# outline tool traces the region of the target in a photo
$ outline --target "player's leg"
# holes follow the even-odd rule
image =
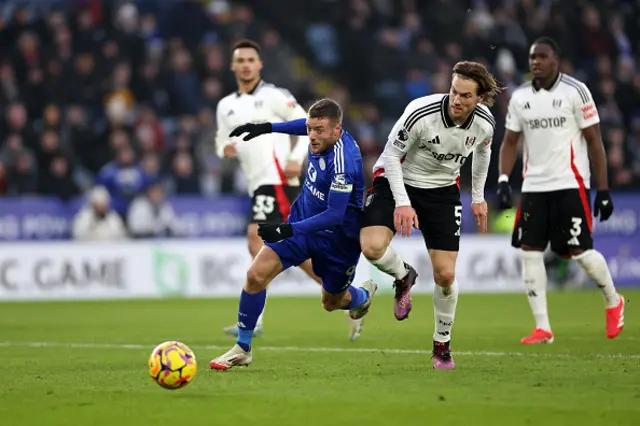
[[[238,312],[238,336],[236,344],[233,348],[224,354],[210,361],[210,368],[218,370],[226,370],[234,366],[241,366],[248,365],[252,362],[251,347],[257,321],[264,308],[267,286],[278,274],[292,266],[297,266],[309,257],[305,236],[299,236],[271,244],[265,244],[253,261],[251,266],[247,272],[247,278],[241,294]]]
[[[258,227],[258,223],[249,223],[247,227],[247,238],[248,248],[252,258],[255,259],[255,258],[263,246],[263,242],[257,233]],[[238,334],[238,327],[236,323],[232,325],[228,326],[223,329],[226,334],[237,336]],[[262,333],[263,323],[263,313],[261,313],[258,319],[257,324],[254,330],[254,334],[258,335]]]
[[[455,365],[450,348],[452,327],[454,322],[458,298],[458,285],[455,274],[456,261],[459,249],[462,209],[459,199],[459,189],[455,188],[438,188],[421,197],[414,203],[432,265],[434,282],[433,300],[434,320],[433,349],[434,369],[454,369]],[[443,201],[435,203],[434,197]]]
[[[287,221],[290,211],[291,206],[301,191],[301,186],[291,186],[289,185],[276,188],[274,188],[274,191],[278,192],[277,197],[277,209],[280,214],[280,216],[275,223],[281,223]],[[319,285],[321,286],[322,283],[320,278],[313,272],[313,268],[311,260],[309,259],[298,266],[305,272],[305,273]]]
[[[623,328],[624,322],[624,298],[617,293],[606,260],[602,254],[593,248],[592,229],[592,218],[589,201],[589,194],[587,190],[576,189],[578,190],[566,190],[558,192],[558,211],[563,212],[558,217],[558,227],[560,231],[557,237],[552,239],[552,249],[557,249],[563,242],[568,247],[568,251],[586,273],[597,285],[603,296],[606,312],[606,335],[610,338],[614,338],[619,335]]]
[[[345,263],[328,260],[321,262],[323,270],[322,273],[322,304],[324,309],[329,312],[336,310],[343,310],[348,311],[349,316],[355,320],[363,318],[368,312],[372,302],[372,299],[378,287],[373,280],[369,280],[357,287],[351,284],[355,275],[357,264],[357,259],[354,259],[355,264],[349,266],[349,262]]]
[[[544,343],[553,343],[553,336],[548,316],[546,292],[547,284],[547,275],[544,260],[544,253],[549,241],[551,221],[550,217],[551,207],[549,201],[550,197],[549,193],[523,193],[520,208],[519,226],[517,230],[519,234],[522,251],[522,268],[525,287],[530,305],[535,321],[535,328],[530,335],[521,339],[521,343],[527,344]]]
[[[297,189],[293,187],[284,187],[278,188],[274,185],[264,185],[257,188],[254,192],[252,199],[252,212],[251,221],[247,227],[247,238],[248,248],[251,255],[252,259],[256,257],[258,253],[263,246],[263,241],[258,234],[258,223],[281,223],[285,220],[289,213],[291,203],[297,193]],[[263,324],[264,310],[259,317],[254,331],[254,335],[260,335],[263,330]],[[237,324],[233,324],[223,329],[226,334],[237,336],[238,332]],[[312,276],[315,281],[319,283],[319,278]]]
[[[438,250],[429,250],[430,257],[433,267],[434,283],[435,283],[433,295],[434,319],[433,350],[434,364],[434,368],[439,369],[454,369],[455,365],[450,349],[451,334],[457,306],[459,287],[455,275],[455,267],[458,251]]]
[[[394,301],[394,314],[397,320],[402,320],[406,319],[411,309],[411,288],[415,283],[418,275],[412,266],[404,262],[390,244],[395,232],[393,218],[395,203],[387,179],[379,178],[374,181],[373,187],[366,197],[364,211],[363,227],[360,234],[360,243],[363,255],[378,269],[394,277],[395,296]]]

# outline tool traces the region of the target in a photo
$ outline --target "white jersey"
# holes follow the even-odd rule
[[[261,81],[250,93],[234,92],[218,102],[216,114],[217,119],[216,150],[221,158],[225,146],[235,142],[240,166],[247,180],[250,196],[259,187],[265,185],[284,185],[299,186],[299,178],[286,179],[284,172],[287,161],[292,160],[302,163],[308,151],[308,136],[299,136],[295,148],[291,147],[291,139],[289,135],[274,133],[262,135],[248,142],[243,141],[239,138],[230,138],[229,134],[235,127],[248,123],[256,123],[288,121],[307,117],[305,112],[289,91]]]
[[[587,143],[582,134],[582,130],[599,122],[598,112],[589,90],[585,84],[561,72],[550,90],[536,89],[530,81],[513,92],[509,104],[505,127],[513,132],[522,132],[524,141],[523,158],[523,192],[543,192],[584,187],[590,188],[590,173]]]
[[[491,145],[495,128],[495,120],[488,108],[479,104],[463,125],[456,125],[448,115],[449,94],[435,94],[417,99],[408,104],[403,114],[393,127],[384,150],[374,166],[374,176],[384,176],[389,180],[397,206],[410,205],[403,183],[418,188],[439,188],[459,184],[460,169],[471,153],[475,151],[473,167],[473,202],[484,201],[484,188],[490,159]],[[393,170],[400,167],[402,172]]]

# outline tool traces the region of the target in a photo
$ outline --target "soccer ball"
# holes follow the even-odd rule
[[[148,361],[149,374],[155,382],[163,388],[171,390],[181,388],[189,384],[193,379],[197,372],[197,364],[195,355],[191,349],[181,342],[175,341],[167,341],[157,346],[153,351]]]

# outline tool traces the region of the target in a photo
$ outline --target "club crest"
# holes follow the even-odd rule
[[[325,159],[321,158],[319,160],[319,166],[322,171],[324,171],[326,167]]]
[[[474,144],[476,139],[476,137],[474,137],[470,136],[466,138],[465,145],[467,148],[471,148]]]

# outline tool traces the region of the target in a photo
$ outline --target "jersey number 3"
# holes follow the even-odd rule
[[[253,207],[254,216],[254,220],[266,220],[268,214],[272,213],[274,211],[275,203],[275,197],[264,195],[257,195],[255,199],[255,203]]]

